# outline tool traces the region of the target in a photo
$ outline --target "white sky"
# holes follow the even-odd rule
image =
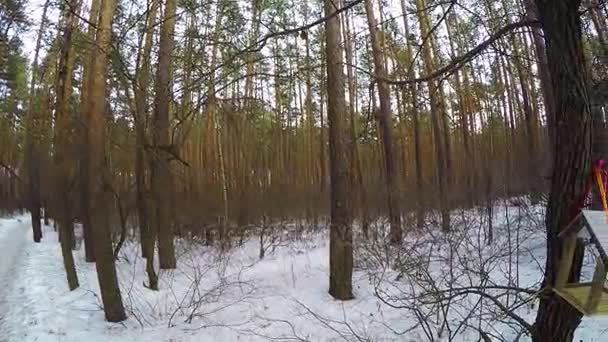
[[[42,18],[43,8],[45,0],[29,0],[26,6],[25,12],[29,19],[31,24],[27,31],[23,35],[21,38],[24,44],[23,47],[24,54],[32,61],[35,48],[37,35]],[[47,13],[47,18],[54,27],[58,21],[59,12],[51,5]],[[47,25],[47,33],[49,28]]]

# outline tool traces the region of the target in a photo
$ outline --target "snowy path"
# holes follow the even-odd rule
[[[9,313],[10,307],[6,298],[13,284],[15,277],[15,272],[19,265],[23,248],[28,236],[29,219],[24,216],[20,216],[12,219],[0,219],[0,341],[2,341],[3,336],[7,336],[9,327],[4,324],[4,317]]]

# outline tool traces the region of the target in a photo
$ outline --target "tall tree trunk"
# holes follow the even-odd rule
[[[353,218],[350,189],[351,182],[349,162],[350,136],[348,130],[348,119],[346,115],[345,80],[343,69],[343,52],[339,16],[335,16],[325,22],[326,35],[325,40],[327,71],[327,85],[330,158],[331,200],[330,249],[330,261],[329,292],[334,298],[342,300],[352,299],[352,271],[353,265],[352,232],[352,222]],[[325,15],[330,16],[335,13],[338,6],[331,0],[324,0]]]
[[[470,144],[469,124],[468,119],[470,106],[469,105],[468,93],[464,93],[466,89],[468,92],[468,83],[466,71],[462,74],[464,81],[461,83],[461,71],[456,71],[454,75],[455,90],[458,97],[458,106],[464,154],[463,155],[463,164],[469,166],[473,166],[472,161],[472,156]],[[458,22],[454,12],[447,14],[446,26],[451,54],[455,56],[462,54],[459,49],[462,45],[458,30]],[[473,185],[474,167],[472,167],[464,173],[465,182],[465,187],[464,191],[466,204],[471,207],[473,206]]]
[[[81,141],[81,145],[79,159],[79,163],[80,209],[80,216],[83,228],[85,249],[85,261],[94,263],[95,259],[93,232],[91,230],[91,222],[90,193],[91,188],[89,175],[92,171],[87,169],[90,165],[89,156],[87,149],[87,140],[90,121],[88,107],[89,109],[91,99],[90,94],[92,66],[92,54],[95,35],[95,31],[99,15],[100,0],[92,0],[89,15],[89,22],[86,37],[91,46],[85,53],[84,57],[81,101],[80,130],[78,134]]]
[[[531,201],[534,204],[538,203],[541,190],[541,183],[539,166],[538,161],[537,140],[537,123],[536,114],[532,106],[533,97],[532,99],[528,88],[529,82],[529,77],[520,57],[526,54],[521,51],[522,45],[525,50],[525,44],[521,44],[524,39],[520,39],[512,34],[509,40],[514,53],[515,57],[513,58],[521,91],[523,112],[524,116],[526,147],[526,164],[528,169],[526,183],[526,190],[529,190]],[[503,0],[503,6],[506,15],[506,9],[507,3]],[[488,5],[489,13],[492,13],[491,9],[491,5]]]
[[[588,99],[588,77],[583,49],[581,21],[578,10],[580,5],[580,0],[537,0],[539,15],[545,36],[548,66],[552,77],[552,85],[556,107],[556,129],[555,160],[550,194],[545,221],[547,233],[547,254],[544,278],[542,288],[551,288],[555,283],[557,271],[562,257],[563,243],[557,236],[568,224],[576,214],[573,207],[581,197],[584,191],[591,164],[591,117]],[[533,342],[568,342],[573,340],[574,332],[580,323],[583,315],[552,291],[541,297],[535,324]],[[582,261],[582,253],[576,253],[569,281],[579,280]]]
[[[352,206],[355,213],[358,209],[361,218],[362,234],[368,238],[369,224],[369,209],[367,203],[366,191],[361,169],[361,164],[357,134],[357,100],[356,91],[357,93],[355,66],[356,62],[351,29],[350,19],[347,13],[344,18],[345,36],[345,46],[347,69],[347,73],[350,107],[349,105],[350,121],[349,129],[352,141],[350,152],[351,168],[351,173],[353,189],[356,193],[357,204]]]
[[[387,74],[378,31],[378,24],[374,14],[372,0],[366,0],[365,5],[373,58],[375,75],[380,79],[378,82],[378,89],[380,104],[380,112],[378,116],[379,124],[382,134],[384,152],[385,172],[385,188],[389,213],[390,229],[390,242],[394,244],[400,244],[402,240],[402,232],[400,211],[397,204],[398,185],[396,181],[396,172],[393,139],[392,114],[389,85],[381,79],[387,79]]]
[[[244,93],[247,102],[251,102],[253,100],[254,86],[255,58],[255,54],[251,52],[247,54],[246,67],[246,77]],[[261,18],[261,0],[251,0],[252,17],[252,21],[251,26],[249,37],[249,44],[253,45],[259,37],[259,29]]]
[[[228,203],[228,196],[227,192],[228,188],[223,155],[222,146],[221,126],[217,117],[218,107],[216,89],[216,75],[218,52],[218,44],[213,44],[209,66],[212,71],[208,84],[208,94],[206,110],[207,118],[207,134],[208,144],[212,148],[208,148],[210,159],[217,163],[218,167],[215,174],[218,175],[221,186],[220,190],[222,198],[222,211],[219,235],[221,246],[223,248],[227,247]],[[217,0],[213,38],[214,41],[218,41],[224,13],[225,0]]]
[[[134,120],[136,133],[135,156],[136,200],[138,219],[142,248],[142,254],[146,261],[146,271],[148,275],[149,284],[148,285],[151,290],[158,290],[158,279],[154,267],[154,250],[156,239],[156,233],[150,226],[148,200],[148,191],[146,187],[146,163],[145,146],[147,145],[146,130],[146,124],[148,117],[149,110],[148,103],[148,93],[150,77],[150,57],[154,31],[153,24],[155,23],[158,4],[156,0],[149,1],[149,10],[146,22],[144,44],[141,53],[138,57],[138,66],[136,74],[136,83],[134,88],[136,111]]]
[[[72,247],[75,242],[73,236],[73,211],[71,206],[70,191],[71,174],[73,166],[70,162],[71,157],[69,152],[73,144],[73,123],[70,117],[70,101],[72,94],[72,79],[76,54],[72,42],[72,35],[77,23],[77,16],[80,6],[79,0],[72,0],[69,5],[70,10],[65,10],[63,24],[61,46],[56,89],[56,103],[54,141],[55,185],[55,214],[59,227],[59,233],[64,265],[70,290],[76,289],[79,285],[72,252]]]
[[[305,59],[306,77],[305,113],[306,113],[306,137],[307,149],[306,148],[308,176],[309,180],[306,191],[310,194],[309,196],[310,216],[316,216],[314,206],[314,202],[319,198],[316,195],[316,191],[313,190],[318,178],[316,171],[316,161],[314,160],[315,152],[315,147],[316,140],[314,136],[315,128],[315,120],[313,108],[313,103],[312,68],[310,48],[310,38],[307,33],[305,36],[305,45],[306,55]],[[308,0],[306,0],[305,7],[305,21],[308,22],[308,15],[309,7]]]
[[[112,196],[107,161],[105,155],[106,129],[106,89],[108,53],[110,47],[111,33],[111,23],[116,5],[115,0],[101,0],[100,9],[100,14],[97,27],[94,49],[91,55],[91,72],[89,112],[88,148],[90,177],[90,208],[95,208],[91,213],[91,230],[94,234],[96,267],[103,305],[106,319],[111,322],[119,322],[126,319],[115,267],[110,228],[108,219],[109,205]]]
[[[319,156],[320,172],[319,183],[320,193],[324,194],[327,188],[327,162],[326,151],[327,147],[326,140],[327,142],[324,117],[325,112],[324,107],[328,101],[325,97],[325,92],[321,91],[320,98],[320,131]],[[321,81],[321,89],[326,89],[327,85],[323,78]]]
[[[417,88],[416,84],[412,83],[409,86],[412,116],[414,132],[414,152],[416,180],[416,228],[421,231],[424,225],[425,215],[424,204],[422,200],[423,196],[423,183],[422,162],[421,139],[419,116],[419,104]],[[407,53],[406,66],[408,69],[408,76],[411,80],[416,76],[416,65],[413,57],[413,51],[412,47],[415,43],[411,38],[409,23],[407,17],[407,9],[406,0],[401,0],[400,2],[407,43]]]
[[[25,158],[27,163],[28,177],[28,205],[31,215],[33,238],[34,242],[40,242],[42,238],[41,219],[41,199],[40,188],[41,184],[39,171],[41,167],[40,156],[40,135],[42,134],[39,110],[35,110],[34,105],[35,98],[37,93],[35,89],[37,80],[36,78],[39,72],[38,67],[38,58],[42,40],[42,36],[47,24],[47,12],[49,5],[49,0],[44,3],[42,16],[37,36],[31,73],[29,100],[26,121],[26,139]]]
[[[436,166],[436,175],[438,182],[439,207],[442,219],[442,229],[445,233],[450,230],[450,218],[448,198],[448,193],[447,171],[445,157],[445,146],[442,140],[442,134],[439,119],[439,115],[443,115],[443,111],[445,111],[445,104],[442,103],[443,100],[439,93],[440,84],[431,80],[428,84],[431,101],[431,122],[435,144]],[[424,0],[416,0],[416,3],[422,36],[428,38],[422,49],[425,73],[429,75],[434,71],[434,60],[432,52],[432,46],[430,40],[431,29],[429,20],[425,13],[426,4]]]
[[[537,151],[536,144],[537,139],[536,134],[537,131],[536,126],[537,121],[531,105],[530,95],[528,89],[528,77],[523,67],[519,56],[520,54],[518,46],[519,40],[513,39],[511,40],[515,53],[515,63],[521,90],[525,125],[525,132],[527,152],[528,182],[530,193],[531,202],[534,204],[538,203],[540,196],[540,182]]]
[[[549,140],[548,148],[549,154],[549,164],[550,166],[548,170],[542,170],[545,172],[550,172],[553,160],[553,155],[555,140],[555,100],[553,95],[553,91],[551,83],[551,75],[548,68],[547,61],[547,55],[546,48],[541,28],[535,27],[532,30],[532,34],[537,60],[537,64],[539,71],[540,83],[542,94]],[[527,17],[531,20],[538,20],[538,10],[533,0],[524,0],[524,3]]]
[[[160,269],[176,269],[173,226],[170,216],[170,205],[172,177],[170,166],[170,161],[173,157],[170,153],[173,149],[170,133],[169,106],[171,99],[172,71],[171,61],[174,43],[174,31],[176,20],[177,0],[165,0],[164,17],[160,30],[159,55],[156,75],[153,126],[153,166],[151,172],[152,193],[155,207],[155,226],[158,237],[159,261]]]

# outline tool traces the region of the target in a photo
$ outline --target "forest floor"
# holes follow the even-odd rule
[[[0,342],[11,332],[12,321],[10,315],[13,303],[11,296],[13,291],[6,291],[14,285],[15,274],[19,272],[18,266],[24,258],[25,245],[32,240],[27,241],[28,235],[27,225],[30,221],[23,221],[24,218],[0,219]]]
[[[322,230],[303,232],[294,237],[289,229],[275,240],[263,260],[259,259],[259,238],[255,236],[226,254],[198,242],[178,240],[178,270],[160,273],[160,292],[147,290],[144,260],[138,256],[138,244],[129,242],[123,247],[117,266],[124,302],[130,319],[117,325],[104,322],[94,264],[86,263],[82,248],[74,252],[81,287],[71,293],[67,288],[57,236],[51,227],[44,227],[44,238],[41,244],[32,243],[29,218],[23,215],[0,221],[0,342],[48,341],[53,342],[160,341],[427,341],[430,333],[435,341],[449,341],[447,334],[431,309],[424,328],[399,295],[406,297],[409,290],[398,271],[382,266],[383,253],[380,247],[357,252],[353,278],[355,299],[347,302],[334,301],[328,294],[328,242],[326,233]],[[489,273],[500,284],[508,266],[516,260],[518,267],[509,267],[509,275],[516,271],[518,286],[535,288],[541,278],[540,265],[544,264],[544,232],[533,229],[518,229],[517,259],[502,252],[513,247],[514,231],[504,231],[513,207],[501,218],[497,218],[495,224],[495,243],[488,250],[479,234],[458,235],[472,237],[470,245],[460,243],[458,250],[478,248],[467,251],[466,263],[474,264],[474,255],[479,253],[479,260],[496,260]],[[472,297],[453,302],[448,315],[453,341],[479,341],[479,333],[474,329],[462,328],[463,315],[478,310]],[[608,318],[585,318],[577,332],[576,341],[608,341]],[[498,316],[478,325],[502,340],[513,341],[520,331]],[[437,236],[428,233],[424,239],[417,238],[419,249],[408,244],[409,253],[433,253],[446,247]],[[533,303],[519,307],[516,311],[529,322],[533,322],[536,308]],[[429,273],[440,279],[449,277],[440,262],[432,261]],[[482,211],[471,210],[459,217],[483,217]],[[429,239],[435,239],[437,246],[426,248]],[[496,208],[495,215],[500,216],[501,208]],[[376,294],[384,294],[382,301]]]

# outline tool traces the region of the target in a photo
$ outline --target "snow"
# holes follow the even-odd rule
[[[608,217],[606,212],[602,210],[603,211],[582,210],[583,214],[587,222],[598,240],[598,241],[603,249],[604,253],[608,252]]]
[[[2,336],[2,332],[7,331],[12,327],[7,316],[7,312],[10,312],[10,298],[5,290],[9,287],[17,271],[17,265],[21,257],[27,238],[27,229],[24,221],[24,217],[18,217],[10,219],[0,219],[0,251],[1,255],[0,260],[0,341],[3,341]]]
[[[408,288],[403,280],[398,280],[398,268],[382,268],[382,257],[369,250],[357,251],[356,270],[353,276],[355,300],[344,302],[333,300],[328,294],[328,241],[325,231],[306,231],[300,236],[285,236],[259,260],[259,240],[254,238],[226,253],[199,243],[178,241],[178,270],[160,273],[160,292],[151,291],[144,287],[146,280],[144,260],[138,256],[138,244],[128,242],[123,248],[117,267],[124,301],[130,319],[117,325],[105,322],[100,306],[99,292],[94,264],[85,263],[83,249],[74,252],[81,287],[71,293],[67,288],[57,236],[51,227],[44,227],[43,243],[32,243],[29,218],[23,216],[0,220],[0,279],[4,295],[0,300],[0,312],[4,314],[0,322],[0,342],[59,341],[65,342],[140,341],[354,341],[424,341],[428,339],[411,312],[401,308],[392,308],[381,300],[375,293],[419,291],[417,287]],[[544,232],[527,227],[515,214],[519,209],[498,207],[494,210],[495,242],[486,248],[483,236],[454,232],[454,236],[459,242],[459,263],[477,264],[476,254],[480,260],[512,248],[510,242],[515,240],[515,231],[507,233],[504,226],[517,224],[519,243],[516,256],[519,267],[508,270],[505,253],[488,264],[490,277],[498,284],[516,280],[505,278],[505,274],[517,274],[518,286],[537,288],[544,262]],[[463,273],[450,278],[443,262],[447,244],[438,232],[409,237],[408,254],[402,260],[412,256],[429,255],[431,274],[443,284],[451,279],[456,283],[463,282]],[[584,318],[577,332],[577,341],[604,341],[608,339],[608,318]],[[462,320],[463,310],[477,299],[468,297],[460,302],[455,301],[449,315],[451,325]],[[479,224],[483,217],[483,210],[470,210],[454,216],[455,223]],[[506,340],[515,340],[516,333],[504,323],[494,321],[493,326]],[[531,324],[535,315],[535,306],[527,305],[516,311]],[[470,329],[456,335],[455,341],[478,340],[477,332]],[[448,341],[447,336],[438,338],[436,332],[441,327],[430,324],[437,341]],[[441,247],[429,247],[429,240]]]

